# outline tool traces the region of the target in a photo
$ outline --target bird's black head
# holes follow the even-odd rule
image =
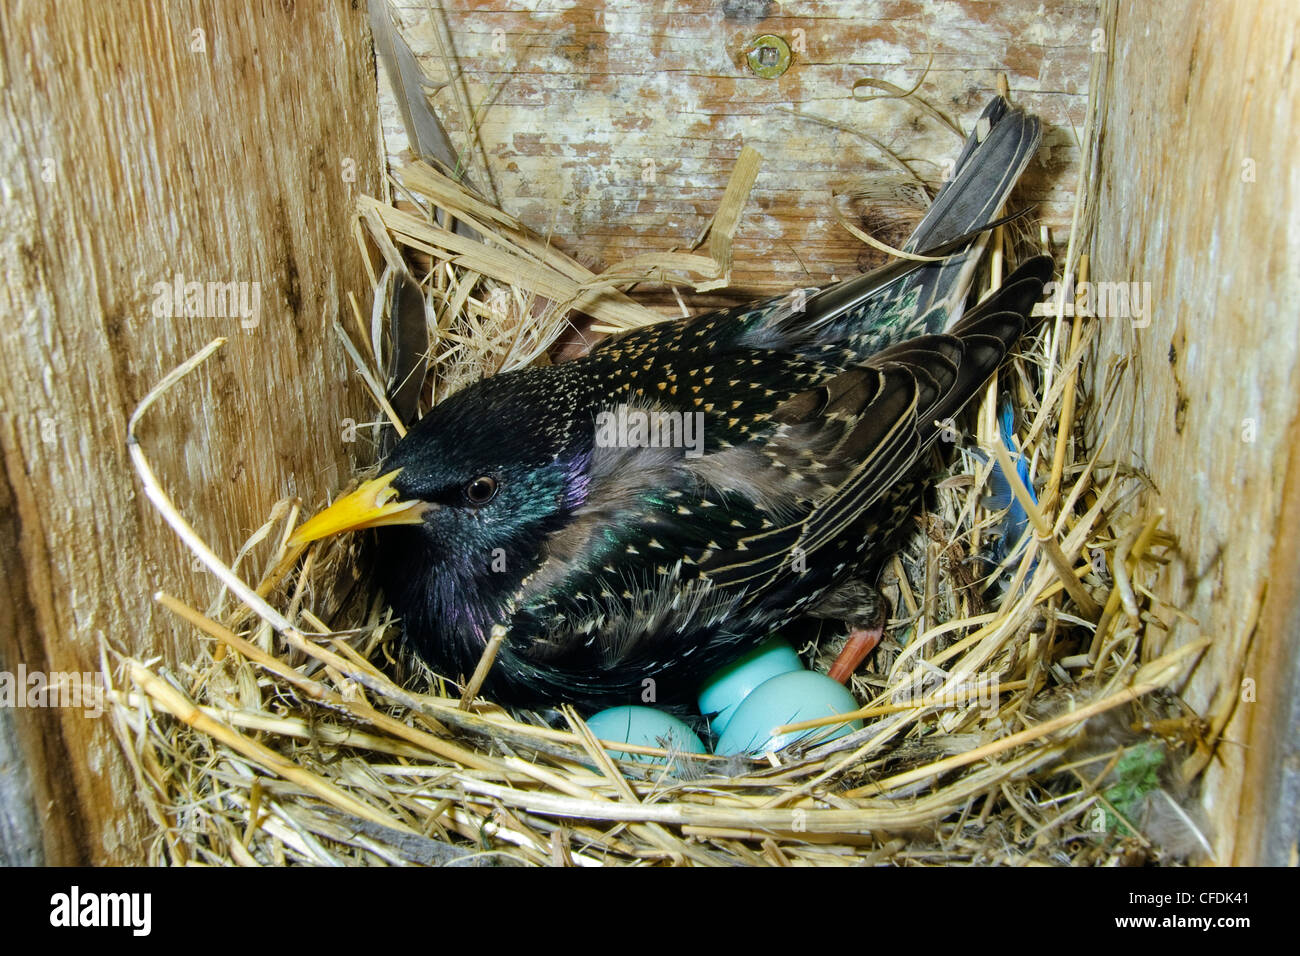
[[[406,633],[425,657],[469,673],[493,624],[501,621],[509,599],[524,578],[537,567],[545,537],[566,524],[573,510],[586,499],[592,439],[591,421],[584,420],[554,374],[559,368],[538,368],[503,374],[478,382],[443,401],[415,425],[384,462],[380,479],[370,482],[302,527],[296,537],[301,541],[356,528],[377,527],[376,572],[390,602],[404,619]]]
[[[385,462],[383,472],[397,472],[392,484],[400,500],[425,502],[421,524],[380,529],[381,575],[388,566],[385,585],[399,612],[435,614],[439,628],[465,629],[483,637],[520,581],[536,568],[544,539],[564,524],[586,497],[592,430],[576,415],[572,401],[551,391],[555,384],[545,368],[500,375],[483,381],[446,399],[414,426]]]

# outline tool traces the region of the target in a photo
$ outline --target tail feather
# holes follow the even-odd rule
[[[1041,142],[1041,121],[1014,107],[1000,96],[992,99],[981,115],[957,159],[952,177],[941,189],[932,206],[911,236],[904,250],[914,252],[937,247],[992,223]],[[910,274],[900,294],[907,295],[917,289],[917,312],[930,315],[930,323],[941,323],[938,329],[951,328],[960,320],[976,270],[988,240],[983,235],[963,251],[937,263],[925,265]]]
[[[930,263],[901,258],[871,272],[820,289],[808,297],[803,308],[793,308],[788,297],[774,299],[749,313],[753,318],[737,343],[748,347],[796,349],[842,343],[865,357],[911,337],[955,330],[962,318],[977,267],[987,242],[987,228],[1002,221],[997,218],[1013,186],[1033,156],[1042,136],[1040,121],[998,97],[989,103],[958,157],[954,176],[940,191],[934,203],[907,243],[906,249],[942,259]],[[1002,292],[1007,297],[994,311],[1028,312],[1033,302],[1022,303],[1024,295],[1037,294],[1027,286],[1018,293]],[[1034,277],[1045,269],[1050,280],[1050,259],[1035,267]]]
[[[953,176],[940,190],[932,206],[905,245],[906,251],[917,252],[938,247],[951,240],[981,228],[995,219],[1014,185],[1037,150],[1041,140],[1041,124],[1039,119],[1013,107],[1000,95],[989,102],[955,162]]]

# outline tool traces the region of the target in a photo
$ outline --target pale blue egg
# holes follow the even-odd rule
[[[801,670],[782,674],[767,680],[748,695],[733,714],[715,749],[715,753],[723,755],[777,751],[802,738],[819,734],[818,742],[830,740],[861,728],[862,722],[856,719],[837,727],[824,727],[772,736],[773,728],[787,724],[855,711],[861,707],[845,687],[822,673]]]
[[[711,720],[711,728],[715,734],[722,735],[740,704],[754,689],[775,676],[803,669],[801,661],[791,646],[780,637],[772,636],[736,661],[714,673],[699,691],[698,704],[701,714],[716,714]]]
[[[685,722],[667,713],[644,706],[619,706],[600,711],[586,721],[590,730],[600,740],[623,742],[639,746],[656,747],[680,752],[702,754],[707,752],[700,739]],[[615,760],[630,760],[645,763],[665,763],[664,758],[642,754],[635,754],[606,748]]]

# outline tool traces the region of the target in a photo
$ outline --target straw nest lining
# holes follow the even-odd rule
[[[1085,395],[1077,375],[1092,336],[1089,323],[1066,319],[1059,300],[1048,304],[1049,317],[992,384],[908,546],[891,564],[882,583],[896,610],[884,643],[852,683],[865,727],[852,735],[751,761],[669,753],[666,766],[613,762],[572,710],[558,728],[462,693],[451,681],[412,671],[383,601],[354,589],[352,544],[329,541],[302,556],[286,553],[285,541],[300,515],[297,502],[280,502],[230,568],[204,546],[158,486],[134,430],[158,393],[177,386],[220,345],[214,343],[162,382],[131,419],[132,453],[151,499],[226,587],[205,612],[162,593],[158,599],[208,638],[190,662],[147,662],[109,653],[114,723],[158,832],[148,852],[157,863],[725,864],[1131,862],[1208,853],[1208,842],[1180,799],[1207,759],[1201,723],[1167,688],[1183,676],[1202,644],[1155,656],[1178,610],[1159,602],[1152,589],[1173,543],[1159,528],[1160,513],[1142,515],[1142,478],[1082,443],[1076,426],[1087,402],[1113,402],[1121,389]],[[640,280],[704,289],[726,285],[733,235],[759,159],[743,153],[716,217],[690,251],[640,258],[594,275],[441,173],[419,163],[406,168],[400,184],[408,204],[362,200],[356,226],[381,300],[368,323],[353,301],[354,329],[338,331],[381,406],[383,275],[406,270],[402,248],[430,259],[421,281],[435,304],[426,398],[436,400],[482,375],[542,360],[575,307],[595,319],[595,332],[623,329],[660,318],[620,291]],[[1003,391],[1019,411],[1013,444],[1032,461],[1038,500],[1014,487],[1031,529],[1021,549],[995,572],[976,559],[1006,515],[984,507],[990,472],[1016,473],[997,424]],[[1064,258],[1065,269],[1086,278],[1087,181],[1079,182],[1080,207]],[[253,589],[235,571],[259,560],[269,569]],[[434,207],[472,227],[470,236],[437,224]],[[835,648],[812,642],[805,658],[823,661]],[[1003,258],[997,237],[990,281],[997,281]],[[1081,169],[1091,170],[1090,117]]]

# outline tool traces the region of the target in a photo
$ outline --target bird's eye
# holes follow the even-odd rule
[[[488,474],[477,478],[467,484],[463,490],[464,496],[469,503],[475,505],[482,505],[488,503],[495,495],[498,489],[497,480]]]

